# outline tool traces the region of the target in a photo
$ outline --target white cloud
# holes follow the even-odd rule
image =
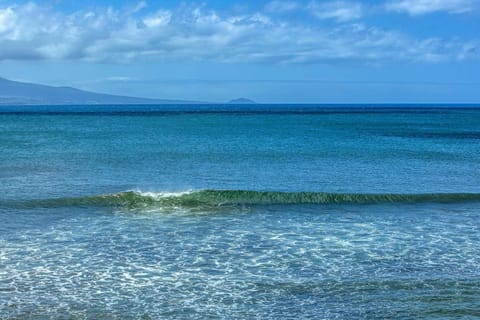
[[[153,27],[165,26],[166,25],[170,22],[171,17],[171,13],[168,11],[164,10],[160,10],[154,15],[149,16],[143,19],[143,23],[148,27],[152,28]]]
[[[71,14],[67,14],[30,3],[0,8],[0,60],[22,60],[26,59],[73,60],[128,63],[142,60],[177,61],[189,61],[196,60],[228,63],[237,62],[288,63],[381,63],[387,60],[422,61],[433,61],[465,59],[479,56],[480,43],[473,41],[467,43],[437,39],[416,39],[403,33],[355,24],[342,23],[336,26],[327,27],[302,21],[294,22],[276,19],[260,12],[240,15],[223,14],[201,7],[181,6],[175,9],[144,13],[108,8],[80,11]],[[337,20],[350,20],[359,14],[340,13],[329,16]]]
[[[440,11],[456,14],[469,12],[475,10],[475,2],[479,0],[394,0],[387,3],[386,6],[387,10],[392,11],[401,12],[405,12],[411,15],[421,15],[436,12],[442,12]]]
[[[142,1],[138,2],[135,6],[132,11],[134,13],[136,13],[142,10],[148,6],[148,5],[145,1]]]
[[[125,76],[111,76],[104,79],[105,81],[114,82],[124,82],[131,81],[135,80],[135,79]]]
[[[297,2],[285,0],[281,1],[279,0],[275,0],[270,2],[265,6],[265,10],[268,12],[278,12],[282,13],[283,12],[287,12],[296,10],[300,8],[300,6]]]
[[[16,18],[13,9],[10,7],[8,7],[4,9],[0,9],[0,34],[9,30],[14,27]]]
[[[334,19],[338,21],[343,22],[359,19],[363,16],[363,7],[361,3],[355,2],[341,1],[323,2],[311,1],[307,9],[315,16],[320,19]]]

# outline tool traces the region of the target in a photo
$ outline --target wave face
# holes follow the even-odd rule
[[[82,197],[33,200],[21,203],[25,207],[58,207],[93,206],[119,208],[131,210],[155,209],[173,210],[177,209],[200,210],[213,210],[221,208],[239,208],[247,206],[268,205],[335,204],[369,204],[396,203],[400,204],[417,203],[452,203],[475,202],[480,201],[480,193],[442,193],[420,194],[363,194],[308,192],[269,192],[238,190],[202,190],[177,193],[161,193],[129,191],[112,194]]]

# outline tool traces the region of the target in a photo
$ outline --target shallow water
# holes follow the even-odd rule
[[[268,319],[291,318],[379,318],[471,318],[480,317],[480,231],[479,143],[480,111],[451,109],[374,111],[369,109],[349,111],[295,106],[276,112],[266,111],[206,112],[205,106],[167,113],[162,108],[111,113],[114,107],[105,107],[101,114],[90,108],[91,113],[69,113],[71,108],[51,107],[36,113],[0,113],[0,313],[2,318],[146,318],[249,318]]]

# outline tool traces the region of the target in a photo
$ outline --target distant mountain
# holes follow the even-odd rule
[[[81,105],[108,104],[184,104],[203,103],[196,101],[175,100],[155,99],[142,98],[96,93],[82,90],[70,87],[58,87],[28,83],[13,81],[2,78],[0,78],[0,105],[38,105],[47,104],[66,105],[77,104]]]
[[[232,104],[256,104],[256,102],[252,100],[245,98],[239,98],[231,100],[227,103]]]

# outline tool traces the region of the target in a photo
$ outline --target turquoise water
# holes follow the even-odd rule
[[[480,110],[464,108],[361,108],[298,106],[229,107],[225,106],[61,107],[0,107],[0,318],[159,319],[238,318],[253,319],[315,318],[322,319],[405,319],[409,318],[450,319],[480,317]]]

